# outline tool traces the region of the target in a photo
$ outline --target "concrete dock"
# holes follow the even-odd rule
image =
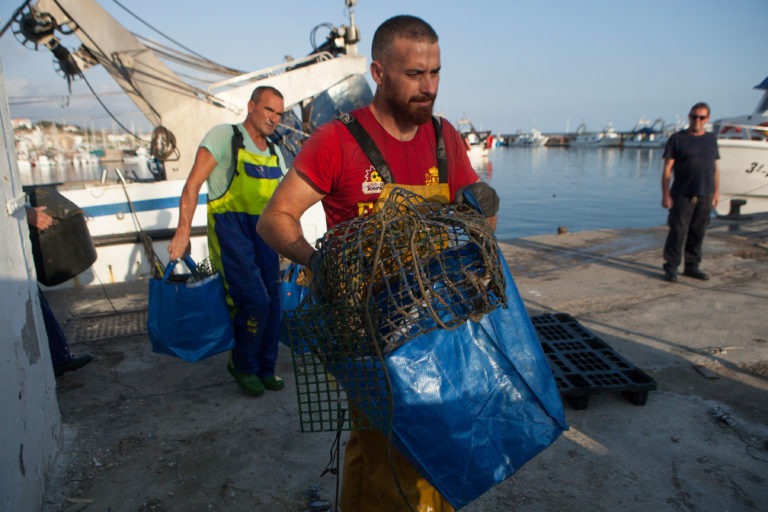
[[[741,221],[714,220],[706,238],[702,268],[712,276],[708,282],[683,277],[675,284],[662,281],[661,254],[666,227],[548,235],[507,241],[500,244],[530,315],[558,312],[570,315],[656,382],[644,405],[635,405],[611,391],[590,395],[588,407],[580,410],[564,405],[570,430],[514,475],[465,508],[466,512],[519,511],[676,511],[689,512],[766,510],[768,495],[768,214]],[[56,379],[63,429],[59,461],[46,495],[46,511],[161,511],[304,512],[311,497],[334,501],[336,482],[332,474],[321,475],[330,459],[334,433],[300,434],[292,366],[288,350],[281,348],[278,372],[287,380],[286,389],[254,399],[242,394],[225,370],[226,354],[195,364],[152,353],[146,330],[147,284],[142,282],[48,292],[48,298],[71,339],[73,353],[91,352],[96,360],[87,367]]]

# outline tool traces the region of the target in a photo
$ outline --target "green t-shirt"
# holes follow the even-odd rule
[[[222,124],[214,127],[205,135],[200,145],[209,151],[218,163],[207,180],[208,194],[209,200],[216,199],[222,196],[227,190],[234,173],[234,169],[232,157],[232,144],[233,130],[231,124]],[[270,155],[269,149],[262,151],[256,146],[241,123],[236,124],[243,135],[244,148],[251,153],[263,155]],[[285,161],[279,147],[275,145],[275,151],[279,160],[279,164],[283,174],[286,174]]]

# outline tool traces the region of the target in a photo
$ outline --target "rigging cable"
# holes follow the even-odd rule
[[[113,0],[113,2],[134,18],[161,36],[193,55],[207,62],[219,66],[215,62],[189,48],[188,48],[159,30],[134,13],[117,0]]]
[[[78,74],[83,80],[93,95],[111,119],[115,121],[119,127],[139,141],[145,143],[150,142],[152,156],[157,160],[162,160],[160,155],[168,157],[173,154],[176,160],[180,157],[180,153],[176,145],[175,136],[165,128],[161,126],[156,127],[153,132],[151,141],[145,141],[122,124],[104,103],[89,82],[82,71],[78,68]],[[160,120],[163,117],[156,111],[152,105],[136,87],[133,87],[133,92],[143,100],[155,113]],[[56,4],[71,21],[72,17],[58,1],[54,0]],[[98,48],[98,46],[90,35],[80,27],[78,27],[89,40]],[[102,64],[104,67],[104,62],[109,62],[104,51],[99,48],[100,55],[103,56]]]
[[[197,97],[201,96],[210,102],[214,102],[210,94],[201,89],[185,84],[186,88],[179,89],[180,84],[167,78],[160,73],[153,75],[141,70],[134,70],[137,74],[141,74],[153,78],[159,82],[167,85],[168,89],[178,92],[182,91],[191,97]],[[101,65],[107,69],[114,66],[111,60],[107,57],[107,53],[102,50],[91,35],[80,26],[78,28],[89,40],[98,52],[98,55],[90,47],[86,47],[88,50]],[[144,95],[140,89],[132,86],[132,93],[141,98],[145,103],[152,110],[160,121],[163,117],[156,110],[152,104]],[[53,0],[69,20],[73,20],[73,18],[65,8],[57,0]],[[158,32],[161,35],[173,41],[162,33]],[[124,79],[130,82],[127,77],[123,74]],[[136,15],[128,11],[132,16]]]
[[[142,140],[129,130],[128,130],[118,121],[101,100],[86,79],[84,73],[78,68],[78,74],[85,82],[98,101],[110,117],[116,121],[121,128],[141,141]],[[78,25],[77,28],[91,41],[98,50],[104,61],[109,62],[109,61],[106,57],[107,54],[102,50],[91,36]],[[154,111],[158,118],[162,118],[159,114],[148,100],[143,95],[140,90],[139,90],[134,87],[133,92],[139,97]],[[73,18],[67,10],[60,4],[58,0],[53,0],[56,5],[70,21],[74,22]],[[92,50],[83,44],[83,46],[96,58],[96,56]],[[103,61],[98,61],[103,65]]]
[[[82,71],[80,71],[79,75],[83,80],[95,98],[99,103],[111,119],[116,122],[118,126],[133,137],[141,142],[147,143],[148,141],[142,139],[136,134],[122,124],[122,123],[111,111],[102,100],[97,92],[93,88],[88,80]]]
[[[219,75],[228,76],[238,76],[244,74],[243,71],[227,67],[205,59],[201,59],[162,44],[139,34],[132,33],[139,41],[161,57],[185,66],[196,69]]]
[[[78,29],[84,34],[98,51],[98,55],[89,47],[87,49],[102,66],[108,69],[115,66],[107,56],[107,53],[102,50],[91,35],[80,26],[78,24]],[[174,90],[178,92],[180,84],[170,80],[162,74],[153,75],[141,70],[134,70],[137,74],[141,74],[153,78],[159,82],[164,83],[168,86],[168,90]],[[198,88],[186,84],[186,90],[182,89],[185,93],[192,97],[204,96],[208,101],[213,101],[208,93]],[[132,93],[141,98],[149,108],[151,108],[158,119],[163,118],[151,103],[138,88],[132,87]],[[57,0],[53,0],[54,2],[70,21],[73,21],[73,17],[69,13]],[[130,82],[126,76],[122,76],[125,80]],[[131,15],[136,16],[133,14],[128,11]],[[160,33],[164,37],[168,37]]]

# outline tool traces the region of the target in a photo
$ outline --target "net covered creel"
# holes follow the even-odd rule
[[[374,214],[340,223],[329,230],[317,244],[320,260],[319,275],[312,276],[307,294],[297,308],[286,312],[283,321],[283,330],[292,348],[303,431],[337,430],[340,426],[349,427],[346,402],[352,400],[369,421],[367,425],[386,429],[392,414],[385,358],[405,343],[437,329],[453,329],[470,319],[476,320],[506,303],[505,280],[500,261],[501,256],[492,230],[484,217],[470,206],[430,202],[402,188],[395,188]],[[367,422],[355,422],[365,427]]]

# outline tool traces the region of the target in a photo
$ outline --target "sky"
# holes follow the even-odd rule
[[[768,76],[768,52],[763,35],[768,22],[768,0],[551,0],[544,2],[509,0],[359,0],[353,12],[362,37],[358,52],[370,58],[370,42],[378,24],[396,14],[412,14],[427,20],[439,34],[442,66],[440,87],[435,110],[454,123],[463,116],[471,119],[476,128],[505,134],[534,129],[556,133],[574,132],[581,123],[591,132],[610,124],[620,131],[630,131],[641,118],[685,121],[689,107],[700,100],[710,103],[713,119],[751,113],[762,94],[752,88]],[[121,4],[176,41],[221,64],[248,71],[278,64],[287,54],[298,58],[310,52],[310,32],[320,23],[349,24],[344,0],[221,0],[215,3],[171,0],[100,0],[100,4],[132,31],[159,38],[120,9]],[[55,73],[48,50],[33,51],[21,45],[9,29],[0,40],[0,59],[12,116],[110,128],[113,124],[82,81],[74,82],[69,99],[67,83]],[[126,125],[148,126],[143,117],[104,71],[86,70],[89,81]],[[0,24],[5,25],[23,0],[0,0]],[[65,46],[74,49],[78,42],[62,37]],[[44,103],[28,103],[31,98],[46,98]]]

